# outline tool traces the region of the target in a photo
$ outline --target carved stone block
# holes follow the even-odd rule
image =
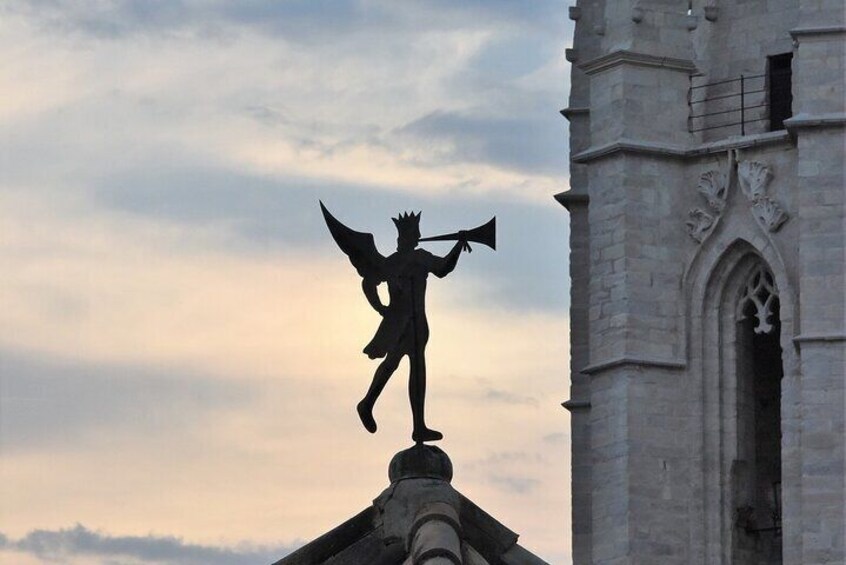
[[[776,232],[788,218],[787,213],[782,210],[778,205],[767,197],[762,197],[752,205],[752,211],[756,218],[771,232]]]
[[[707,21],[713,22],[717,20],[719,12],[719,7],[715,5],[704,6],[704,14]]]
[[[738,164],[738,176],[741,189],[744,194],[750,201],[755,202],[761,197],[765,195],[766,188],[772,177],[772,173],[769,167],[757,161],[745,161]]]
[[[701,175],[697,187],[698,191],[705,197],[710,207],[718,213],[723,211],[726,205],[727,193],[727,188],[726,175],[716,170],[711,170]]]
[[[738,164],[738,177],[742,191],[752,205],[752,214],[769,232],[776,232],[789,217],[787,213],[774,201],[766,195],[767,187],[773,176],[769,167],[757,161],[745,161]]]
[[[690,219],[686,222],[688,233],[693,239],[699,243],[703,241],[709,231],[715,222],[715,218],[700,208],[695,208],[689,211],[689,215]]]

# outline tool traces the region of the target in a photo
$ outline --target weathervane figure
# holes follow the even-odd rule
[[[429,330],[425,310],[425,292],[429,273],[443,279],[455,268],[462,250],[470,252],[469,241],[483,243],[495,249],[495,218],[480,228],[421,239],[419,227],[421,213],[404,213],[392,219],[398,231],[397,251],[386,258],[375,247],[373,235],[352,230],[333,217],[321,202],[322,213],[333,238],[362,277],[362,291],[370,304],[383,318],[373,338],[363,351],[372,359],[384,358],[376,370],[367,393],[357,406],[357,412],[365,428],[375,434],[377,425],[372,412],[377,399],[404,356],[408,356],[410,365],[409,396],[413,419],[412,439],[417,443],[443,439],[441,433],[426,426],[424,412],[426,381],[425,350],[429,335]],[[419,241],[458,240],[447,256],[440,257],[417,247]],[[382,304],[376,287],[383,282],[388,284],[389,305]]]

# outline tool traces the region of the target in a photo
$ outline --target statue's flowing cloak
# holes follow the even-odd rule
[[[381,282],[387,282],[390,295],[390,301],[375,335],[363,351],[371,358],[385,357],[389,352],[408,353],[418,350],[425,345],[428,340],[429,330],[425,312],[425,302],[426,279],[430,271],[444,261],[421,248],[402,253],[394,253],[385,260]]]
[[[362,351],[372,359],[385,357],[390,352],[395,350],[401,346],[407,337],[412,323],[412,318],[408,309],[401,309],[389,304],[373,338]]]

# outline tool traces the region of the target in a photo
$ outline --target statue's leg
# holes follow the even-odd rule
[[[390,352],[377,368],[370,386],[365,396],[357,405],[357,411],[364,426],[370,433],[375,433],[377,426],[372,414],[373,408],[378,398],[391,376],[397,368],[402,357],[401,353]]]
[[[410,363],[409,396],[413,418],[413,431],[412,438],[417,443],[440,440],[443,436],[440,432],[427,428],[425,421],[426,368],[425,363],[425,344],[409,357]]]

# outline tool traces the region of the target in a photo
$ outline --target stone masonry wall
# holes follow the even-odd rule
[[[743,434],[738,434],[736,359],[734,305],[739,287],[733,269],[762,262],[776,275],[780,302],[782,367],[780,422],[784,564],[830,564],[846,562],[846,275],[846,21],[844,0],[694,0],[689,15],[686,3],[673,0],[580,0],[571,16],[577,21],[575,42],[567,57],[574,63],[570,108],[564,111],[571,123],[571,192],[556,196],[570,210],[572,226],[571,401],[573,440],[573,553],[575,564],[696,564],[729,563],[737,526],[730,488]],[[793,117],[785,122],[786,130],[767,132],[765,127],[693,135],[688,130],[688,91],[692,77],[707,80],[766,72],[768,56],[793,52]],[[707,174],[723,192],[708,194],[702,179]],[[748,189],[750,171],[758,171],[758,189]]]

